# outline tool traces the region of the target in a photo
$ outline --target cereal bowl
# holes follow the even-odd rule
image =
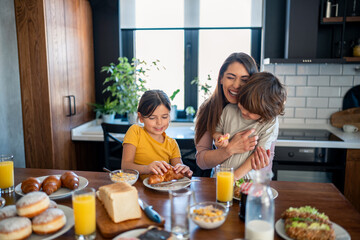
[[[139,176],[139,172],[137,170],[129,169],[123,169],[119,170],[115,170],[109,173],[109,174],[111,181],[117,183],[122,182],[126,182],[132,185],[136,182]]]
[[[189,211],[189,218],[196,224],[200,227],[206,229],[212,229],[216,228],[220,226],[225,222],[229,209],[225,206],[219,203],[215,202],[200,202],[190,206]]]

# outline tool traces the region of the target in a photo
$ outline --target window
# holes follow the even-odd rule
[[[150,80],[147,85],[150,89],[162,89],[170,96],[175,89],[180,89],[180,93],[176,97],[173,102],[180,110],[192,105],[196,110],[205,99],[204,93],[198,90],[196,85],[190,85],[194,78],[199,77],[200,84],[205,82],[209,73],[212,80],[208,82],[215,90],[219,68],[227,56],[233,52],[245,52],[253,56],[258,63],[260,62],[260,54],[262,22],[262,0],[225,0],[221,1],[211,0],[120,0],[121,51],[123,56],[130,58],[134,57],[147,61],[160,60],[160,65],[165,67],[165,70],[149,72]]]

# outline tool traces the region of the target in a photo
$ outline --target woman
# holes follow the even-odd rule
[[[218,123],[224,107],[229,103],[236,104],[237,102],[236,96],[239,92],[239,88],[245,83],[252,74],[258,72],[255,60],[245,53],[232,53],[224,62],[220,69],[216,88],[211,97],[205,101],[199,109],[197,114],[197,118],[195,126],[195,143],[197,152],[196,157],[197,165],[202,169],[210,169],[221,163],[234,154],[247,152],[255,149],[258,137],[254,136],[249,137],[254,131],[254,129],[237,133],[231,140],[226,148],[214,149],[212,147],[213,140],[212,136]],[[264,149],[259,150],[252,162],[252,168],[257,170],[269,165],[273,157],[274,144],[272,144],[270,157]]]

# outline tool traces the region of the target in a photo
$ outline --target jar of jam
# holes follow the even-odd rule
[[[239,214],[238,214],[240,219],[244,221],[245,221],[245,214],[246,204],[248,193],[249,190],[252,185],[252,182],[244,182],[240,187],[240,193],[239,210]]]

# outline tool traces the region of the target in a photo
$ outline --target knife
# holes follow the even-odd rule
[[[153,211],[152,206],[150,206],[144,202],[144,201],[139,198],[138,197],[138,201],[140,206],[144,211],[147,216],[153,221],[157,223],[161,223],[161,218],[159,214],[154,210]]]

